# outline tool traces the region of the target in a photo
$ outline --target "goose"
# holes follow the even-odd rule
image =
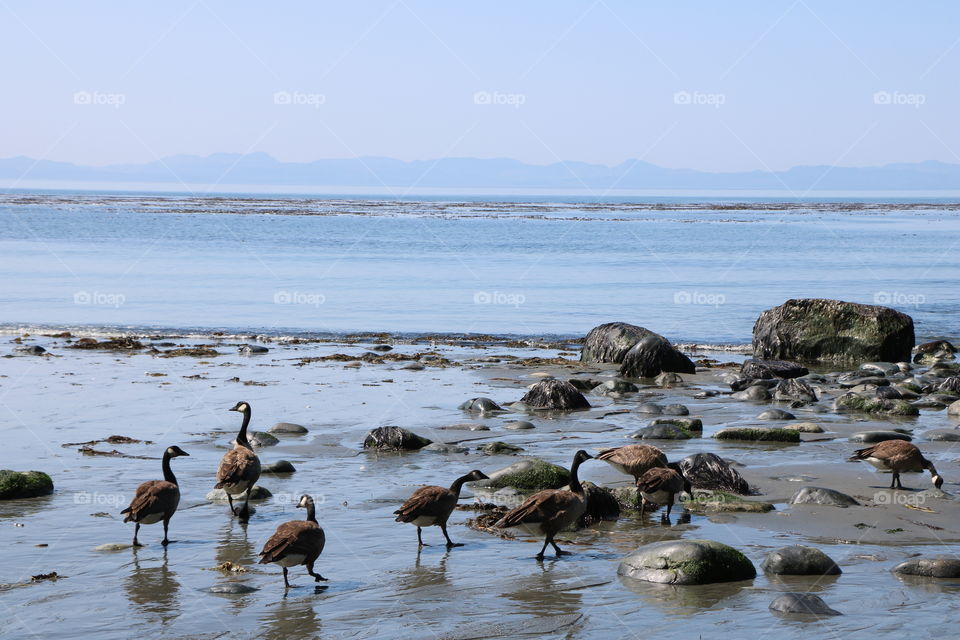
[[[259,564],[275,563],[282,567],[285,587],[291,588],[288,578],[288,567],[305,565],[310,576],[314,577],[315,582],[328,580],[314,570],[314,563],[322,552],[325,544],[325,533],[316,520],[314,501],[310,495],[302,495],[297,507],[307,509],[306,519],[290,521],[280,524],[259,553]]]
[[[223,488],[227,494],[229,505],[232,513],[239,516],[241,522],[249,521],[249,506],[250,492],[259,478],[261,469],[260,462],[247,437],[247,430],[251,416],[251,408],[248,403],[241,401],[229,410],[243,413],[243,421],[239,432],[236,438],[234,447],[223,456],[216,475],[217,481],[213,488]],[[244,504],[238,515],[233,507],[233,496],[246,493]]]
[[[878,469],[893,472],[890,489],[903,489],[900,479],[900,472],[929,470],[931,474],[931,481],[938,490],[942,487],[943,480],[935,468],[932,462],[925,458],[916,446],[903,440],[886,440],[868,448],[858,450],[847,460],[852,461],[864,460]]]
[[[642,518],[645,506],[649,503],[668,506],[663,518],[668,520],[675,500],[676,494],[684,492],[692,496],[692,488],[690,482],[681,474],[673,468],[659,467],[654,467],[645,472],[636,482],[637,488],[642,500],[640,512]]]
[[[633,444],[602,451],[595,459],[606,462],[622,473],[633,476],[635,484],[649,469],[667,466],[667,457],[660,449],[654,446],[645,444]],[[641,502],[641,496],[638,489],[637,502]]]
[[[583,450],[578,450],[575,455],[570,470],[569,490],[543,490],[530,497],[517,507],[511,510],[493,526],[500,528],[517,527],[532,534],[545,536],[544,544],[536,558],[542,560],[548,544],[552,545],[558,557],[562,555],[569,555],[570,552],[562,551],[554,541],[554,537],[557,533],[576,522],[586,509],[586,493],[578,478],[578,469],[581,463],[594,457]]]
[[[446,524],[458,501],[463,484],[467,482],[488,479],[480,470],[473,470],[467,474],[457,478],[449,488],[438,486],[427,486],[417,489],[405,503],[394,513],[397,515],[396,522],[411,523],[417,527],[417,532],[419,547],[428,546],[423,543],[421,528],[428,526],[439,526],[446,540],[447,548],[463,546],[463,543],[453,543],[447,533]]]
[[[164,529],[164,537],[161,544],[165,546],[169,544],[168,533],[169,522],[176,511],[180,500],[180,493],[177,480],[170,466],[170,458],[190,455],[177,446],[170,446],[165,450],[162,461],[163,480],[154,480],[145,482],[139,485],[129,506],[120,513],[126,515],[123,522],[135,522],[135,529],[132,546],[137,547],[142,546],[138,540],[138,534],[141,524],[153,524],[162,520]]]

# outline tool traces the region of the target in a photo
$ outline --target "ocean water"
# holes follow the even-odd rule
[[[371,198],[314,198],[271,196],[16,192],[0,195],[0,324],[7,329],[36,326],[145,330],[216,330],[276,334],[316,334],[379,331],[399,333],[477,333],[530,336],[578,336],[603,321],[622,320],[646,326],[678,342],[747,344],[757,314],[790,298],[823,297],[889,305],[913,316],[919,338],[958,337],[960,262],[960,205],[934,199],[918,202],[648,198],[644,203],[627,200],[552,202],[547,198],[386,200]]]

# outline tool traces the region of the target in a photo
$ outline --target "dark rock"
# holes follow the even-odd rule
[[[639,405],[635,410],[638,413],[653,415],[659,415],[663,413],[663,406],[659,404],[651,402],[647,402]]]
[[[874,396],[870,397],[863,396],[852,393],[847,393],[836,398],[833,403],[833,412],[852,412],[872,414],[902,416],[919,416],[919,410],[908,402],[904,400],[888,400]]]
[[[597,386],[603,384],[599,380],[588,378],[568,378],[567,381],[576,388],[582,392],[587,392],[596,388]]]
[[[587,508],[577,524],[580,528],[603,521],[616,521],[620,515],[620,506],[618,500],[610,490],[596,485],[590,482],[583,482],[587,498]]]
[[[459,405],[458,409],[471,412],[485,413],[490,412],[503,411],[503,408],[491,399],[483,397],[479,397],[470,399]]]
[[[5,469],[0,471],[0,500],[24,499],[51,494],[54,490],[53,482],[48,474],[38,471],[29,471],[21,472]]]
[[[657,418],[652,420],[649,424],[649,426],[668,424],[676,426],[684,431],[691,432],[702,433],[703,429],[703,425],[701,419],[697,418],[669,417],[671,418]]]
[[[46,353],[46,349],[41,346],[37,345],[22,345],[14,347],[14,352],[26,355],[42,355]]]
[[[899,390],[894,387],[889,386],[877,387],[874,392],[876,397],[889,400],[901,400],[903,397]]]
[[[690,433],[672,424],[657,424],[641,428],[628,435],[628,438],[648,440],[653,439],[659,439],[676,440],[689,439],[692,437]]]
[[[262,472],[265,473],[279,474],[284,473],[292,473],[296,471],[296,468],[288,460],[278,460],[274,462],[267,464],[262,467]]]
[[[771,409],[764,411],[756,417],[756,419],[763,420],[792,420],[797,419],[795,415],[786,411],[778,409]]]
[[[737,400],[759,402],[770,400],[771,394],[765,386],[757,385],[752,385],[741,391],[732,394],[730,398]]]
[[[413,361],[415,362],[410,362],[400,367],[400,369],[418,371],[426,369],[423,363]]]
[[[955,579],[960,578],[960,560],[947,557],[934,557],[928,558],[918,557],[910,559],[895,566],[891,571],[897,574],[922,577]]]
[[[662,388],[671,388],[677,385],[682,385],[684,381],[683,381],[682,377],[675,373],[671,372],[661,372],[655,379],[655,384]]]
[[[687,540],[662,541],[643,546],[622,560],[618,568],[618,575],[649,582],[679,585],[692,585],[747,580],[756,577],[756,569],[747,557],[735,549],[724,544],[709,540],[685,539]]]
[[[499,455],[503,454],[510,455],[516,454],[525,451],[522,447],[502,442],[503,441],[497,441],[485,444],[477,448],[477,450],[486,455]]]
[[[421,451],[426,451],[445,454],[464,454],[468,452],[467,448],[454,444],[450,444],[437,442],[433,442],[422,448]]]
[[[936,429],[924,432],[923,435],[924,439],[928,441],[960,441],[960,430],[954,429]]]
[[[788,300],[785,304],[762,312],[753,328],[753,348],[755,357],[763,359],[782,359],[803,362],[848,362],[881,361],[899,362],[910,359],[915,337],[912,317],[890,308],[824,299]]]
[[[585,338],[580,360],[585,363],[622,363],[626,353],[641,340],[648,336],[657,336],[659,335],[642,327],[620,322],[614,322],[601,325],[592,329]]]
[[[592,388],[592,393],[599,395],[604,395],[630,393],[638,391],[638,387],[634,384],[623,380],[608,380]]]
[[[857,432],[849,437],[847,441],[859,443],[873,444],[888,440],[902,440],[908,442],[912,440],[910,435],[896,431],[882,430],[872,430],[870,431]]]
[[[769,360],[747,359],[741,366],[740,372],[743,376],[760,379],[771,379],[775,378],[788,379],[797,378],[808,374],[809,370],[805,367],[796,363],[779,360]]]
[[[771,503],[744,499],[737,495],[722,491],[709,491],[696,489],[694,499],[684,503],[684,507],[689,511],[707,513],[765,513],[775,510],[775,505]]]
[[[940,392],[956,394],[960,394],[960,376],[951,376],[946,379],[937,387]]]
[[[670,404],[662,407],[662,412],[664,415],[677,416],[685,416],[689,415],[689,409],[685,406],[681,404]]]
[[[424,438],[398,426],[383,426],[372,430],[366,437],[363,443],[363,448],[367,449],[390,450],[418,450],[431,443],[430,439]]]
[[[584,396],[568,382],[554,379],[549,379],[533,384],[520,401],[533,409],[542,410],[570,410],[589,409],[591,406]]]
[[[831,616],[842,615],[842,613],[831,608],[816,594],[788,592],[778,597],[769,605],[769,609],[778,613],[823,616]]]
[[[841,570],[833,560],[818,548],[800,545],[792,545],[770,552],[762,563],[761,568],[765,572],[777,575],[841,575]]]
[[[892,376],[901,373],[900,367],[896,363],[884,362],[869,362],[867,363],[862,363],[859,368],[859,372],[864,375],[873,375]]]
[[[308,433],[308,429],[298,424],[282,422],[274,425],[267,431],[271,433],[292,434],[304,434]]]
[[[694,363],[685,355],[673,346],[666,338],[655,334],[646,337],[635,344],[624,356],[619,376],[629,378],[650,378],[666,372],[695,374],[696,369]]]
[[[918,345],[916,348],[917,352],[923,354],[930,354],[940,352],[944,352],[952,354],[958,350],[948,341],[944,340],[937,340]]]
[[[269,348],[259,345],[244,344],[246,345],[241,345],[238,349],[239,354],[243,355],[247,355],[262,354],[269,352]]]
[[[798,431],[779,428],[733,427],[729,427],[713,433],[713,438],[720,440],[755,441],[762,442],[777,442],[800,443],[800,436]]]
[[[788,379],[780,382],[774,390],[773,399],[779,401],[798,401],[806,403],[816,402],[817,398],[816,392],[806,381],[797,379]]]
[[[527,421],[512,421],[505,424],[503,428],[510,430],[524,430],[531,429],[535,428],[535,425]]]
[[[788,504],[809,504],[828,505],[842,507],[847,507],[861,504],[852,497],[841,492],[826,488],[807,486],[798,490],[790,500]]]
[[[717,490],[726,491],[741,495],[749,495],[753,492],[745,479],[724,460],[715,454],[711,453],[697,453],[680,460],[676,465],[677,469],[696,489]]]
[[[388,352],[393,350],[392,346],[385,344],[379,344],[372,347],[371,348],[372,351],[381,352]]]

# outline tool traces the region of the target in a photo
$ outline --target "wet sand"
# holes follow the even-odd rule
[[[621,400],[588,394],[593,410],[546,416],[507,413],[491,417],[472,416],[456,409],[467,398],[485,395],[504,404],[519,399],[536,372],[569,377],[581,367],[477,361],[497,354],[530,358],[578,357],[556,349],[456,344],[397,344],[393,353],[435,352],[452,363],[417,371],[402,369],[404,362],[373,364],[347,360],[300,360],[342,353],[360,357],[372,343],[268,344],[269,354],[239,357],[234,339],[208,340],[224,355],[201,358],[70,350],[63,339],[30,336],[23,342],[45,346],[51,355],[0,358],[0,393],[4,407],[0,468],[46,470],[57,485],[53,496],[1,503],[0,597],[10,637],[222,637],[477,638],[522,636],[553,638],[644,637],[658,632],[673,637],[753,637],[769,631],[788,638],[868,633],[878,638],[900,637],[907,626],[916,637],[944,636],[943,623],[957,613],[955,581],[903,581],[888,570],[912,555],[949,554],[960,539],[960,507],[954,499],[960,477],[955,443],[922,441],[923,431],[957,426],[943,411],[922,410],[920,418],[894,421],[828,413],[829,400],[794,411],[799,420],[818,422],[827,433],[803,435],[800,445],[720,443],[708,436],[724,426],[749,424],[768,405],[739,402],[723,396],[695,400],[698,390],[729,390],[719,377],[729,369],[704,369],[674,389],[646,388]],[[777,509],[769,513],[693,514],[662,525],[659,514],[633,515],[562,536],[575,556],[534,561],[540,542],[521,535],[510,541],[464,526],[473,511],[454,512],[449,534],[465,546],[448,551],[437,528],[423,530],[428,546],[418,553],[415,527],[393,522],[392,512],[418,485],[449,483],[472,468],[492,471],[518,460],[515,456],[485,456],[472,449],[495,439],[520,446],[528,453],[567,467],[576,449],[596,450],[631,442],[623,437],[651,420],[636,412],[605,415],[647,401],[684,404],[704,422],[704,438],[656,442],[672,459],[707,450],[737,462],[739,472]],[[792,544],[813,544],[835,559],[844,571],[840,577],[780,579],[760,575],[750,582],[678,588],[617,578],[617,563],[641,544],[680,537],[702,537],[725,542],[743,551],[758,567],[769,550]],[[280,436],[280,444],[259,450],[262,461],[291,460],[297,473],[260,478],[274,497],[259,503],[248,526],[231,519],[225,504],[206,501],[220,457],[239,428],[239,415],[226,411],[242,398],[253,406],[252,430],[264,430],[282,420],[308,427],[307,436]],[[918,491],[889,492],[889,476],[844,459],[858,446],[846,440],[855,431],[893,427],[913,428],[916,442],[945,478],[945,498]],[[313,494],[328,541],[316,569],[330,580],[318,589],[301,568],[290,570],[294,588],[285,596],[279,567],[255,565],[256,554],[279,522],[304,517],[293,505],[302,493]],[[172,544],[164,550],[160,525],[141,527],[142,549],[128,548],[134,528],[119,516],[139,482],[161,477],[159,455],[173,443],[192,454],[172,461],[184,497],[171,525]],[[470,454],[361,452],[360,445],[367,430],[392,423],[437,441],[460,441]],[[780,619],[766,609],[778,592],[814,591],[845,616],[810,622]],[[802,485],[826,486],[855,496],[863,506],[844,508],[787,505],[790,496]],[[95,444],[94,449],[144,457],[87,456],[75,444],[116,434],[155,442],[149,445]],[[581,477],[605,486],[629,486],[629,480],[603,463],[587,461]],[[214,594],[206,589],[235,581],[258,590],[244,594]],[[928,475],[904,474],[904,485],[915,491],[930,487]],[[533,430],[507,431],[502,425],[520,418],[535,423]],[[616,374],[613,368],[591,366],[585,375],[603,380]],[[483,422],[489,432],[442,428],[464,422]],[[30,584],[30,576],[54,571],[63,578]],[[214,570],[223,561],[243,566],[243,574]],[[738,353],[699,353],[723,361],[743,359]],[[94,548],[111,542],[121,549],[95,552]],[[172,340],[192,347],[198,340]],[[462,503],[474,500],[465,488]]]

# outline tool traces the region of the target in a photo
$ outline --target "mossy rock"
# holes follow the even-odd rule
[[[487,455],[496,455],[500,454],[513,455],[525,450],[521,447],[503,442],[501,441],[497,441],[485,444],[477,448],[478,451]]]
[[[668,424],[673,425],[686,432],[697,433],[702,433],[703,429],[703,424],[700,418],[663,417],[654,419],[648,424],[651,426],[662,424]]]
[[[559,488],[569,483],[569,471],[562,467],[547,462],[538,458],[526,458],[506,467],[490,473],[488,479],[470,483],[476,487],[481,488],[500,489],[506,487],[512,487],[522,491],[535,491]]]
[[[695,585],[746,580],[756,578],[756,569],[750,560],[741,552],[727,545],[715,541],[700,539],[687,539],[671,541],[663,541],[643,546],[622,560],[618,568],[618,575],[649,582],[679,585]]]
[[[892,400],[875,397],[867,397],[854,394],[845,394],[835,399],[833,406],[833,411],[848,411],[878,415],[905,416],[919,416],[919,409],[904,400]]]
[[[690,511],[711,513],[724,512],[734,512],[765,513],[776,509],[772,503],[745,499],[738,495],[722,491],[711,491],[695,490],[693,500],[684,501],[683,506]]]
[[[45,473],[38,471],[31,471],[21,472],[10,470],[0,470],[0,500],[9,500],[36,497],[53,493],[54,487],[52,479]]]
[[[723,440],[775,442],[798,443],[801,441],[799,431],[777,428],[733,427],[720,430],[713,435],[714,439]]]

